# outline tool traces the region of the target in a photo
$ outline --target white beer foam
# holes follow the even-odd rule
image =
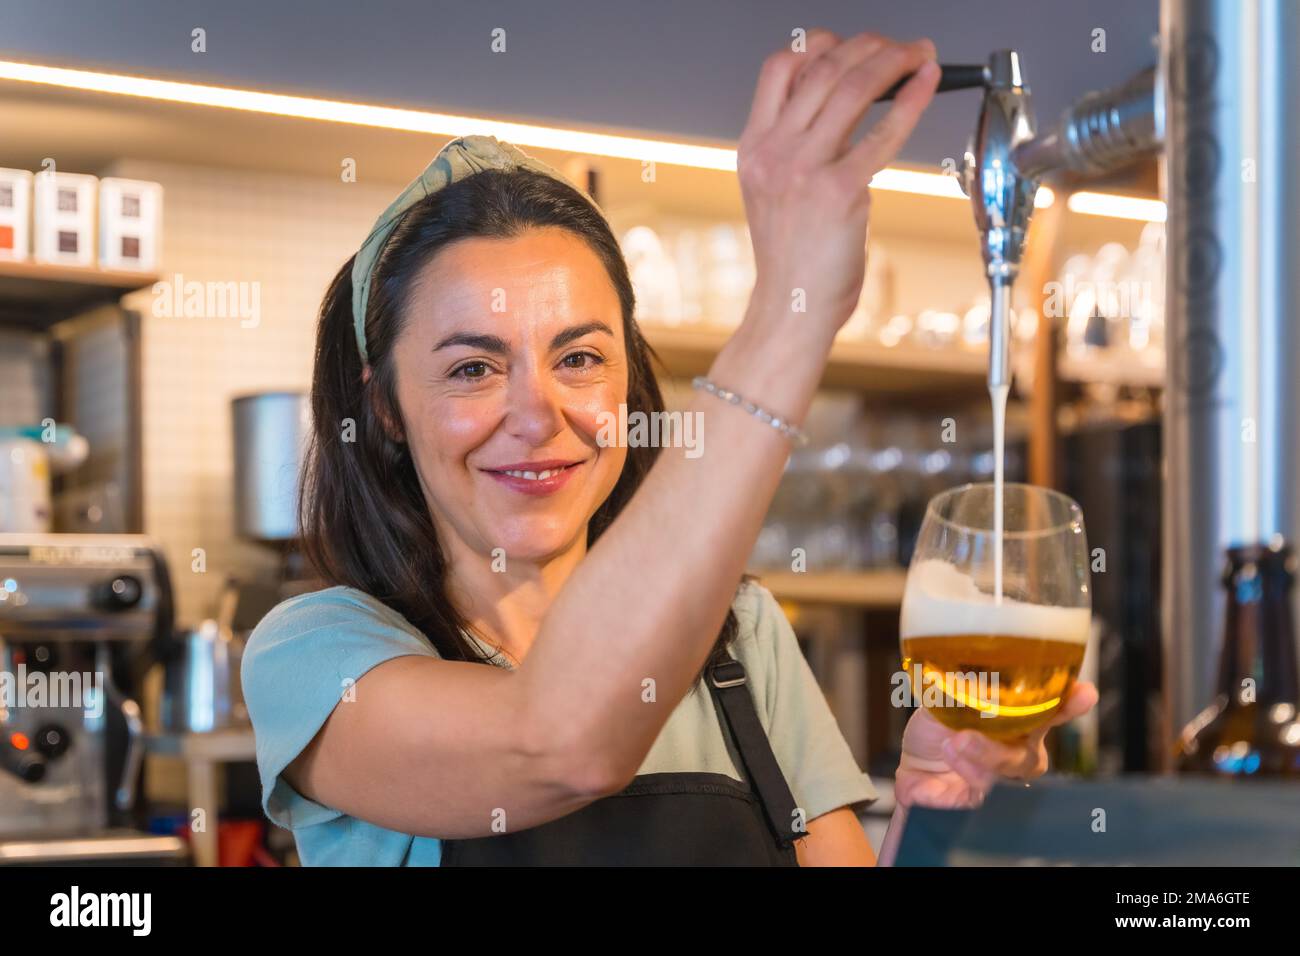
[[[936,558],[918,562],[908,572],[900,620],[900,636],[905,639],[914,637],[981,634],[1028,637],[1074,643],[1086,644],[1089,635],[1091,616],[1090,609],[1033,604],[1004,597],[999,605],[992,594],[981,591],[973,579],[948,562]]]

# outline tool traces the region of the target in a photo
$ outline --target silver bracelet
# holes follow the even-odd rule
[[[799,446],[807,445],[809,441],[808,436],[799,428],[785,421],[736,393],[719,386],[703,376],[696,376],[692,382],[693,388],[702,389],[731,404],[739,406],[765,423],[772,426],[795,442]]]

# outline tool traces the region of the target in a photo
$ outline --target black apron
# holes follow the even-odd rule
[[[798,866],[793,842],[807,834],[798,830],[795,801],[776,760],[746,685],[745,667],[728,655],[728,660],[708,666],[706,676],[725,739],[729,734],[740,756],[744,774],[754,787],[723,774],[691,772],[641,774],[617,794],[601,798],[566,816],[521,831],[441,842],[441,866]]]

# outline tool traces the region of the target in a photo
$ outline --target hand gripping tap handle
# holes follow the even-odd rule
[[[941,75],[936,92],[945,92],[955,90],[986,87],[988,81],[988,67],[982,64],[966,65],[940,64]],[[914,74],[908,76],[893,85],[883,94],[875,102],[891,101]]]

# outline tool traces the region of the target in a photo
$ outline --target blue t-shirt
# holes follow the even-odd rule
[[[281,774],[315,736],[342,697],[370,669],[390,659],[408,655],[439,657],[427,640],[398,613],[360,590],[339,586],[291,598],[270,611],[250,636],[243,658],[241,681],[255,736],[264,812],[275,824],[292,830],[303,865],[439,865],[441,841],[385,829],[314,801],[296,792]],[[740,631],[730,651],[746,668],[749,689],[779,765],[807,821],[844,805],[861,808],[878,798],[869,777],[860,770],[799,647],[793,630],[772,593],[756,582],[743,583],[733,603]],[[709,691],[702,678],[675,708],[637,773],[710,772],[746,780],[733,742],[723,731]],[[492,649],[475,640],[490,655]]]

